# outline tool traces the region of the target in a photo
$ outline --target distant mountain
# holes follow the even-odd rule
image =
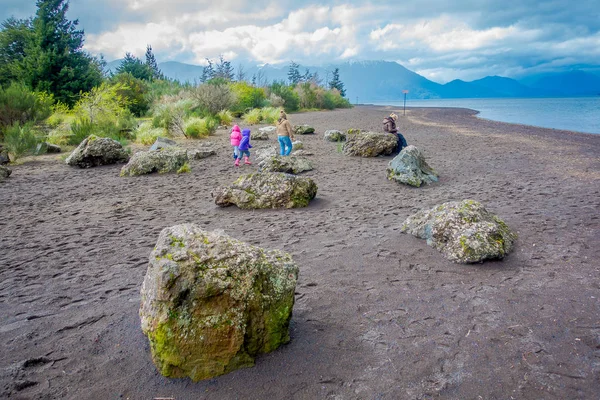
[[[403,90],[408,90],[410,99],[461,98],[530,97],[600,95],[600,76],[582,71],[574,71],[563,73],[530,76],[519,81],[509,78],[497,76],[491,76],[468,82],[461,80],[455,80],[443,85],[432,81],[410,70],[395,62],[381,61],[356,61],[323,67],[301,66],[299,71],[303,74],[308,67],[311,73],[317,72],[321,80],[331,79],[331,73],[334,68],[339,68],[340,77],[345,86],[348,99],[353,103],[357,101],[361,103],[390,101],[403,99]],[[158,64],[161,70],[167,77],[184,82],[198,82],[204,67],[171,61]],[[251,81],[253,76],[266,82],[279,81],[287,81],[288,65],[273,65],[253,66],[244,64],[245,80]],[[107,71],[114,72],[122,60],[116,60],[107,64]]]
[[[600,94],[600,76],[587,72],[579,70],[565,72],[530,76],[521,80],[522,83],[532,88],[557,93],[564,96],[575,96],[596,95]]]

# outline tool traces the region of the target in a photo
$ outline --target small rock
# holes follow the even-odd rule
[[[279,151],[273,146],[268,146],[264,147],[260,147],[255,150],[256,155],[256,159],[260,161],[260,160],[265,158],[268,157],[275,156],[279,155]]]
[[[387,168],[388,179],[397,181],[397,182],[417,187],[426,184],[438,181],[438,177],[434,170],[428,165],[422,153],[417,147],[410,145],[402,150],[389,164]]]
[[[134,154],[128,164],[124,166],[121,170],[120,176],[135,176],[157,172],[162,173],[177,172],[189,159],[188,154],[186,150],[172,147],[168,147],[160,150],[143,152],[138,152]]]
[[[230,186],[217,188],[212,194],[216,204],[223,207],[234,205],[240,208],[247,209],[282,208],[289,208],[306,207],[317,194],[317,186],[312,179],[283,173],[260,172],[241,176]]]
[[[264,158],[259,163],[259,169],[263,172],[280,172],[296,174],[314,169],[309,161],[300,157],[295,156],[283,156],[278,155]]]
[[[512,250],[513,244],[517,237],[500,218],[490,213],[478,202],[471,200],[464,200],[459,202],[451,202],[445,203],[428,210],[423,210],[411,216],[403,223],[401,231],[427,240],[428,245],[437,249],[451,261],[461,263],[474,263],[489,259],[502,259]]]
[[[304,148],[303,144],[302,142],[297,140],[297,141],[292,142],[292,151],[294,151],[299,150]]]
[[[346,141],[346,134],[338,130],[326,130],[324,134],[324,140],[332,142],[337,142]]]
[[[310,134],[314,134],[315,130],[314,128],[308,125],[295,125],[293,128],[294,133],[300,135]]]
[[[37,155],[48,153],[50,154],[55,153],[60,153],[61,151],[61,147],[57,145],[51,144],[47,142],[42,142],[38,144],[36,148],[35,153]]]
[[[312,156],[315,154],[305,149],[299,149],[301,150],[293,151],[292,151],[291,155],[297,156],[300,157],[308,156]]]
[[[0,165],[0,182],[4,180],[10,176],[12,172],[12,170],[6,166]]]
[[[251,139],[254,140],[269,140],[268,131],[267,131],[260,130],[265,128],[262,128],[257,131],[252,131],[251,134]]]
[[[0,144],[0,165],[5,165],[10,163],[10,158],[8,152],[8,150],[4,149]]]
[[[118,141],[108,138],[102,138],[92,135],[82,141],[79,145],[69,156],[66,160],[66,164],[82,168],[86,168],[119,163],[126,163],[129,159],[129,155]]]
[[[193,159],[197,160],[206,158],[216,154],[216,152],[213,148],[209,148],[207,147],[205,148],[187,150],[188,155],[189,159]]]
[[[158,137],[152,146],[151,145],[150,151],[153,151],[169,147],[177,147],[177,143],[173,140],[163,137]]]

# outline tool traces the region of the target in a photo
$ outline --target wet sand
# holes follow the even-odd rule
[[[256,165],[233,168],[227,132],[220,131],[208,140],[217,144],[219,155],[191,163],[192,173],[119,178],[120,165],[81,170],[67,166],[54,155],[38,157],[14,167],[12,176],[0,186],[0,397],[16,399],[267,399],[592,399],[600,392],[600,136],[479,120],[473,111],[460,109],[408,109],[405,117],[399,108],[360,106],[353,109],[289,115],[292,124],[309,123],[318,133],[301,137],[316,168],[304,175],[312,177],[320,187],[315,201],[305,209],[251,211],[216,207],[209,192],[217,186],[230,183],[241,173],[257,170]],[[266,248],[276,248],[291,252],[300,269],[290,343],[272,353],[258,357],[255,366],[202,382],[162,378],[151,362],[148,343],[139,326],[139,293],[150,253],[163,227],[190,222]],[[420,209],[463,198],[478,200],[520,234],[514,250],[505,260],[471,265],[453,264],[421,240],[399,232],[405,218]],[[386,180],[385,169],[391,157],[364,159],[341,155],[336,144],[323,141],[324,130],[356,128],[381,131],[381,119],[393,110],[400,112],[399,127],[409,143],[422,149],[430,165],[440,173],[439,183],[416,189]],[[255,149],[266,143],[253,140]],[[275,136],[267,144],[277,145]]]

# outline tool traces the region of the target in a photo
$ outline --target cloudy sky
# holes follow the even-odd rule
[[[456,79],[472,80],[491,74],[518,78],[530,73],[573,69],[600,70],[600,6],[597,0],[537,0],[478,0],[362,1],[218,0],[71,0],[68,19],[78,19],[86,34],[86,49],[95,54],[103,54],[108,61],[122,57],[128,51],[142,58],[147,44],[151,44],[159,62],[171,60],[203,65],[205,58],[216,58],[222,54],[236,65],[240,62],[286,64],[293,60],[303,65],[321,65],[356,60],[384,60],[395,61],[428,78],[441,83]],[[20,18],[34,15],[35,0],[1,0],[0,21],[12,16]]]

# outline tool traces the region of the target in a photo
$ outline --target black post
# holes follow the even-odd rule
[[[407,94],[405,91],[404,96],[404,114],[405,116],[406,106],[406,98]]]

